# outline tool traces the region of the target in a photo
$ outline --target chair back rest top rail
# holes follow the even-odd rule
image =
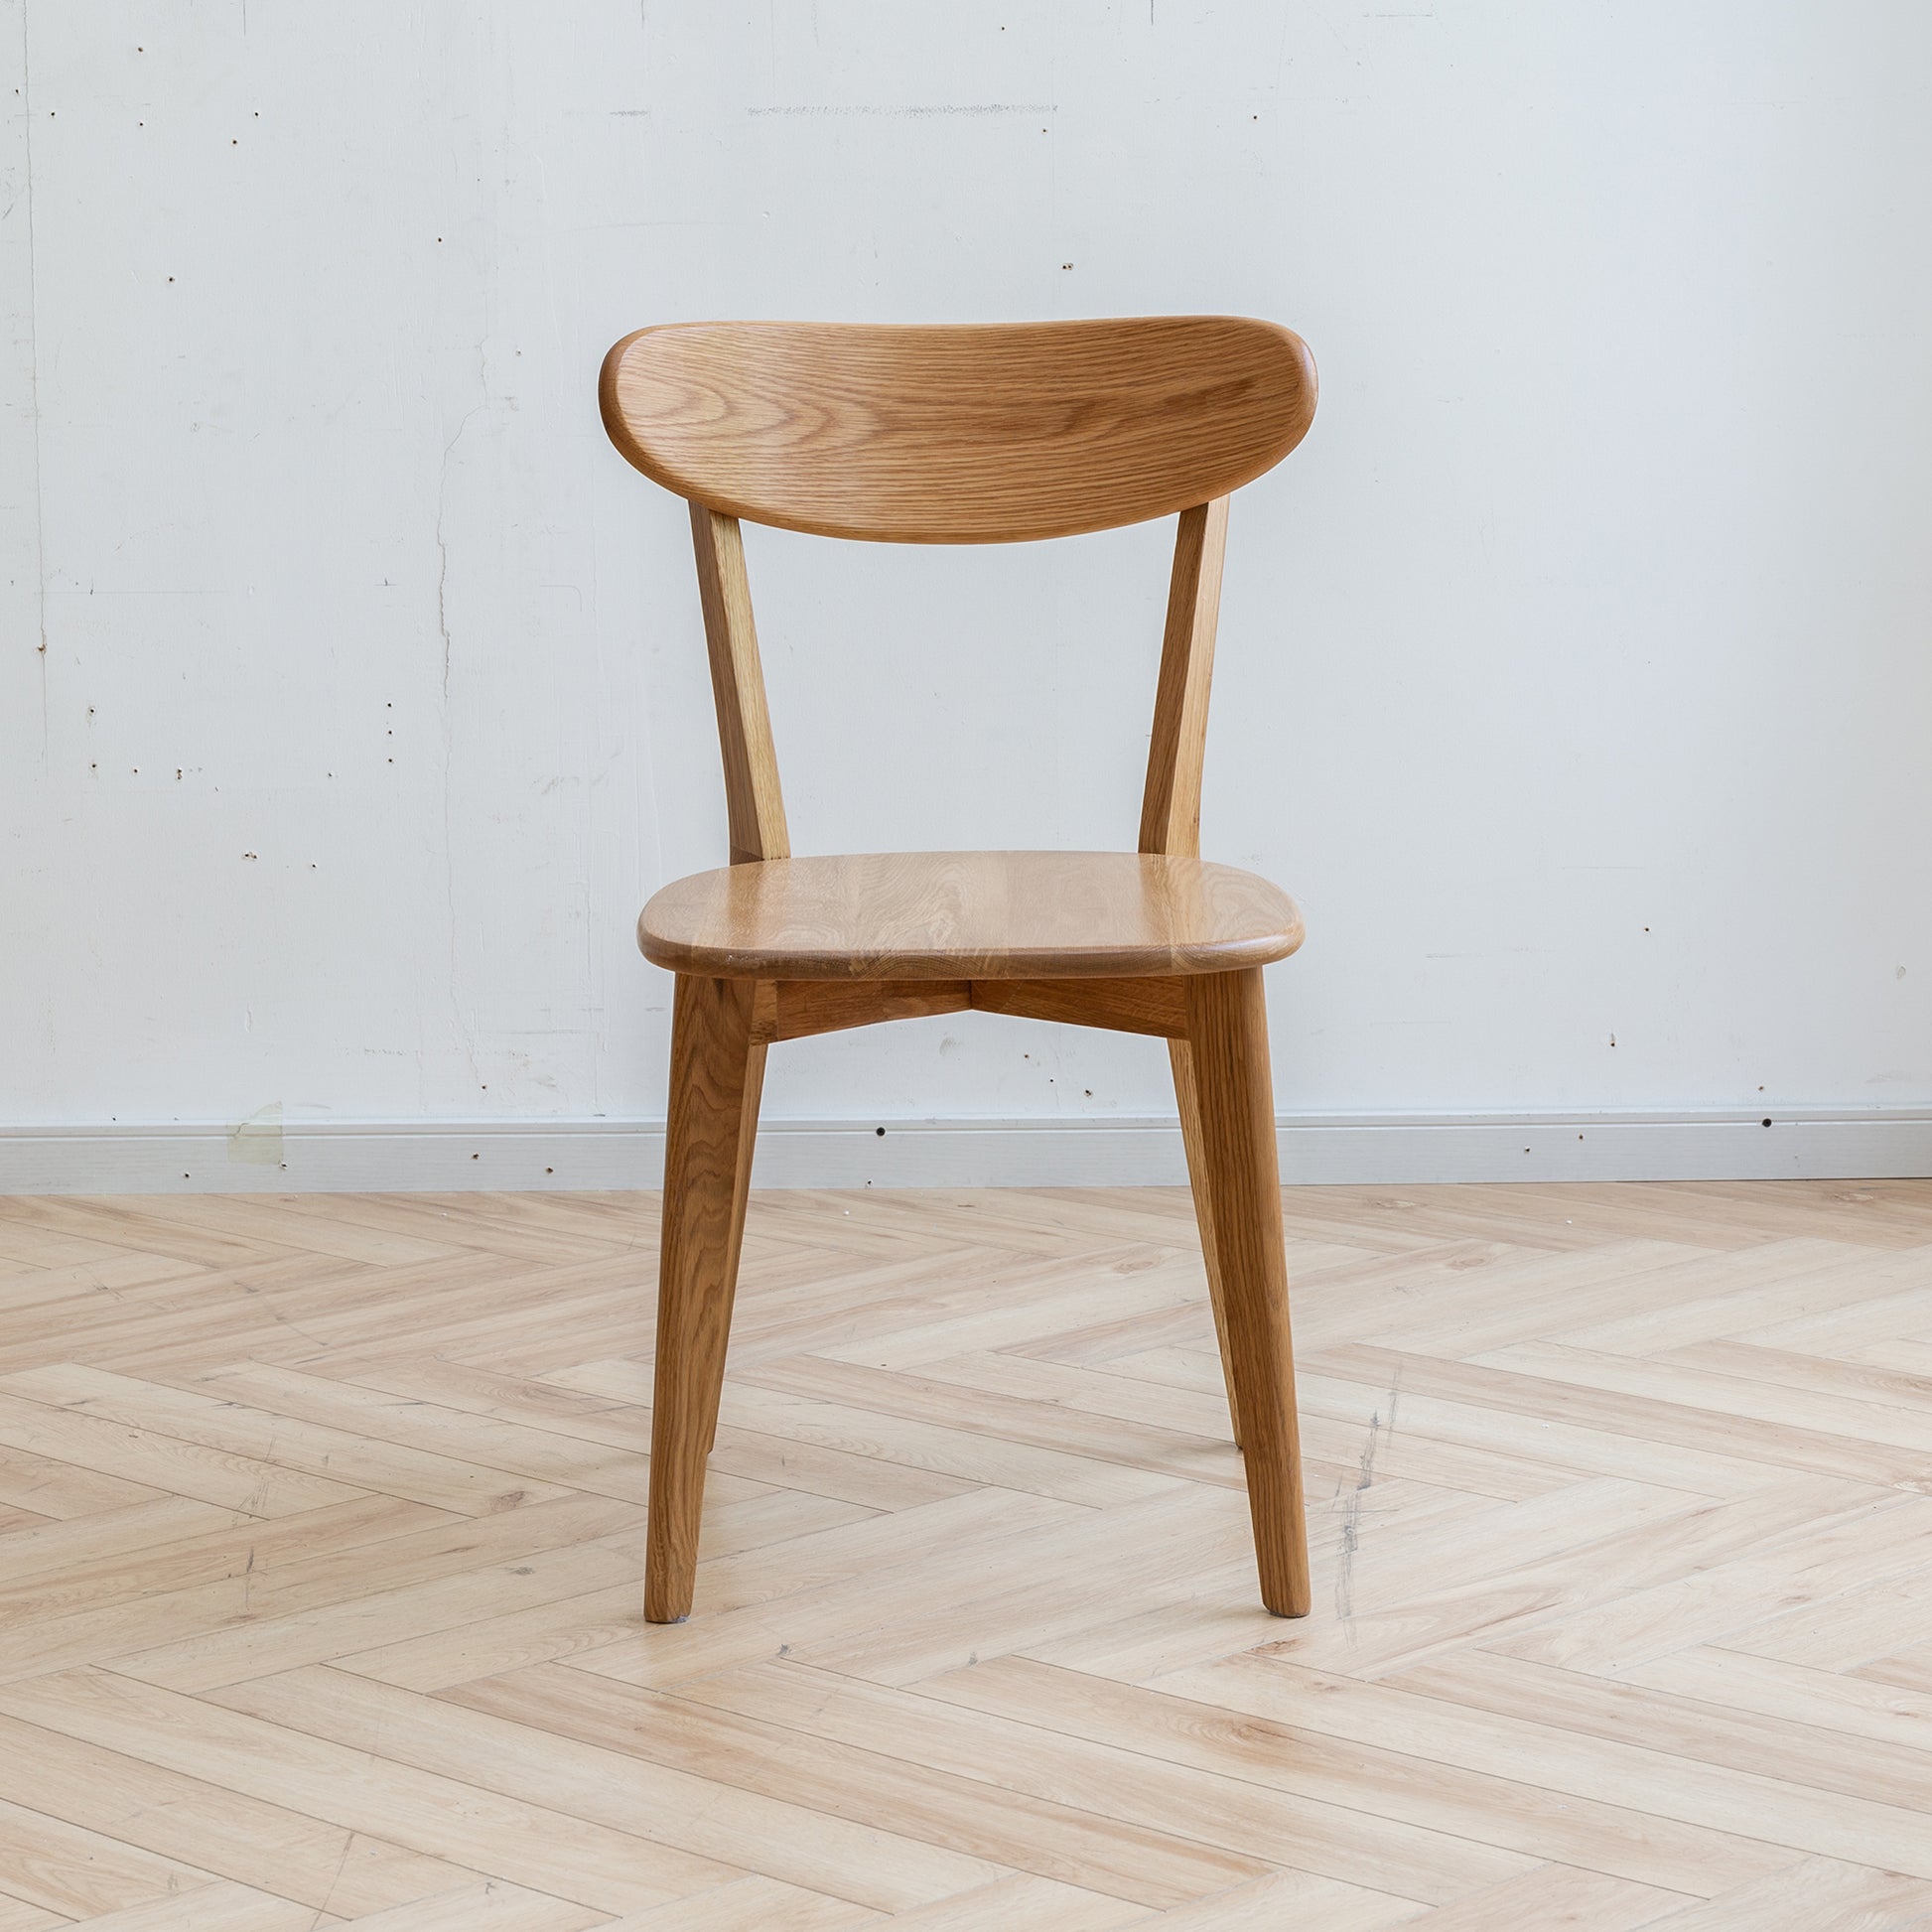
[[[1089,532],[1164,516],[1221,497],[1272,468],[1301,442],[1315,409],[1313,362],[1299,336],[1272,322],[1228,317],[1158,317],[1014,325],[874,326],[763,322],[673,324],[641,330],[615,345],[604,364],[599,393],[606,428],[620,452],[652,481],[720,514],[837,538],[938,544],[1026,541]]]

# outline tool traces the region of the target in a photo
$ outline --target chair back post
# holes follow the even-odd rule
[[[727,795],[731,863],[736,865],[791,856],[739,522],[694,500],[689,507]]]
[[[1200,799],[1210,686],[1230,497],[1224,495],[1181,512],[1177,529],[1138,846],[1141,853],[1198,857]]]

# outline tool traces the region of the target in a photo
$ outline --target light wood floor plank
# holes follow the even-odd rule
[[[628,1915],[621,1922],[597,1910],[493,1880],[487,1880],[349,1920],[357,1932],[577,1932],[633,1922]]]
[[[756,1874],[654,1909],[606,1922],[598,1932],[862,1932],[862,1928],[906,1923],[920,1908],[891,1915]],[[1108,1898],[1100,1901],[1111,1913],[1140,1917],[1139,1909]],[[1095,1921],[1096,1929],[1119,1921],[1111,1918]],[[449,1932],[463,1932],[463,1928],[452,1926]]]
[[[317,1915],[309,1907],[240,1885],[219,1881],[167,1897],[86,1920],[88,1932],[310,1932]]]
[[[827,1724],[806,1734],[730,1707],[611,1684],[552,1667],[539,1667],[448,1693],[461,1705],[688,1771],[701,1764],[705,1776],[820,1813],[884,1826],[902,1836],[988,1862],[1153,1906],[1170,1905],[1259,1874],[1261,1862],[1237,1852],[1225,1853],[1143,1821],[1129,1822],[1110,1805],[1095,1809],[1091,1790],[1076,1804],[1029,1787],[1012,1767],[996,1786],[933,1762],[926,1750],[877,1750]]]
[[[644,1193],[0,1200],[0,1932],[99,1923],[115,1932],[280,1932],[365,1924],[374,1932],[834,1932],[901,1922],[916,1932],[1177,1932],[1717,1928],[1779,1932],[1932,1923],[1932,1181],[1290,1188],[1285,1198],[1316,1603],[1304,1622],[1264,1613],[1186,1188],[756,1194],[689,1623],[641,1623],[658,1202]]]
[[[1679,1924],[1686,1907],[1698,1903],[1685,1896],[1573,1867],[1551,1864],[1440,1908],[1411,1923],[1427,1932],[1636,1932],[1636,1928]]]
[[[66,1411],[127,1424],[215,1451],[277,1458],[274,1467],[336,1472],[333,1480],[354,1483],[357,1488],[472,1515],[483,1515],[569,1492],[562,1486],[386,1441],[380,1431],[353,1431],[312,1424],[288,1403],[273,1412],[247,1406],[244,1396],[214,1395],[169,1387],[105,1371],[75,1366],[26,1371],[0,1379],[0,1390]]]
[[[1670,1932],[1816,1932],[1827,1926],[1847,1932],[1905,1932],[1932,1922],[1932,1886],[1899,1873],[1813,1858],[1765,1879],[1666,1920]]]
[[[164,1499],[168,1492],[151,1484],[134,1482],[14,1448],[0,1446],[0,1501],[49,1518],[64,1520]]]
[[[156,1858],[299,1901],[316,1911],[351,1916],[453,1889],[473,1881],[473,1871],[414,1853],[384,1839],[338,1828],[251,1795],[222,1788],[153,1762],[7,1718],[0,1718],[0,1798],[45,1813]]]
[[[75,1922],[69,1918],[0,1892],[0,1932],[58,1932]]]
[[[84,1669],[0,1689],[0,1712],[355,1831],[388,1838],[426,1855],[614,1913],[662,1902],[738,1875],[731,1866],[638,1833],[613,1829],[584,1816],[497,1794],[462,1777],[430,1772],[396,1759],[100,1671]]]
[[[1044,1804],[1077,1801],[1251,1858],[1264,1858],[1385,1895],[1375,1902],[1385,1910],[1406,1900],[1439,1900],[1532,1863],[1483,1850],[1455,1830],[1391,1813],[1368,1817],[1340,1783],[1319,1799],[1301,1786],[1302,1803],[1282,1804],[1260,1782],[1198,1757],[1154,1754],[1116,1737],[1054,1724],[1052,1710],[1024,1717],[983,1704],[947,1709],[941,1692],[901,1692],[784,1663],[698,1680],[653,1707],[692,1702],[745,1720],[730,1730],[751,1752],[777,1748],[776,1732],[807,1725],[811,1739],[834,1739],[852,1750],[868,1749],[959,1779],[996,1764],[1000,1782]],[[1075,1699],[1082,1695],[1072,1674],[1059,1672]],[[659,1721],[643,1725],[655,1737]]]
[[[142,1851],[125,1843],[27,1806],[0,1799],[0,1870],[10,1897],[68,1918],[85,1919],[214,1883],[212,1873]]]
[[[285,1515],[356,1498],[363,1490],[336,1480],[270,1463],[242,1452],[186,1441],[166,1434],[0,1393],[0,1443],[108,1474],[124,1474],[137,1467],[160,1490],[260,1517]]]
[[[1715,1884],[1746,1880],[1762,1869],[1762,1849],[1750,1840],[1679,1825],[1618,1805],[1550,1792],[1536,1785],[1462,1770],[1389,1748],[1327,1739],[1314,1732],[1235,1715],[1178,1698],[1010,1657],[921,1684],[919,1693],[1015,1724],[1037,1725],[1115,1750],[1195,1768],[1309,1799],[1319,1797],[1427,1830],[1507,1847],[1531,1859],[1583,1866],[1653,1889],[1704,1894]],[[694,1699],[729,1695],[733,1678],[706,1679],[683,1692]]]
[[[886,1909],[923,1902],[999,1874],[987,1862],[906,1836],[631,1756],[618,1747],[415,1694],[321,1666],[221,1690],[213,1695],[225,1709],[357,1751],[377,1750],[425,1779],[472,1779],[482,1788],[613,1840],[631,1833],[697,1858],[738,1864],[803,1887]],[[573,1678],[612,1706],[618,1692]]]

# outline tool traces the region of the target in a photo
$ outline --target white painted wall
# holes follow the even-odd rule
[[[660,1117],[670,985],[633,952],[635,909],[662,880],[721,860],[724,818],[682,508],[623,467],[601,436],[593,380],[607,344],[644,321],[724,315],[937,321],[1220,309],[1285,319],[1314,347],[1324,400],[1304,450],[1236,501],[1205,813],[1207,852],[1273,875],[1304,899],[1311,942],[1273,977],[1279,1100],[1289,1114],[1932,1108],[1932,12],[1918,0],[1460,0],[1396,12],[1308,0],[1060,0],[1044,5],[452,0],[0,0],[0,592],[1,1124],[534,1121]],[[959,552],[861,549],[756,530],[749,547],[798,849],[1132,842],[1170,536],[1160,525],[1054,546]],[[976,1017],[802,1043],[773,1058],[768,1117],[1136,1119],[1170,1107],[1159,1046]]]

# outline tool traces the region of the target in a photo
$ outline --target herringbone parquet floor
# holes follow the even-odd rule
[[[25,1199],[0,1203],[0,1932],[295,1932],[346,1922],[371,1932],[825,1932],[886,1922],[939,1932],[1592,1928],[1890,1929],[1932,1921],[1932,1183],[1292,1189],[1289,1222],[1317,1581],[1315,1614],[1293,1625],[1262,1614],[1184,1191],[761,1194],[754,1202],[694,1620],[668,1629],[640,1623],[655,1205],[649,1196]]]

